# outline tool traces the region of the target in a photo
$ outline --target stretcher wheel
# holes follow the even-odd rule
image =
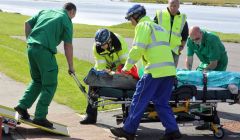
[[[217,132],[213,131],[214,137],[217,139],[222,139],[224,137],[225,133],[223,128],[221,127],[219,127]]]
[[[119,115],[116,116],[116,122],[118,126],[120,124],[123,123],[124,119],[123,116]]]

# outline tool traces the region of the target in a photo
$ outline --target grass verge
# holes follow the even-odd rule
[[[235,6],[240,5],[240,1],[238,0],[181,0],[181,3],[189,2],[193,4],[194,5],[202,5],[217,6],[226,6],[237,7]],[[147,3],[159,3],[164,4],[168,3],[168,0],[129,0],[132,2]]]

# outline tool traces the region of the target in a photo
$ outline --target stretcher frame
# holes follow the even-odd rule
[[[187,121],[187,123],[192,122],[192,125],[195,126],[203,124],[205,122],[209,122],[210,124],[209,130],[213,132],[214,137],[218,139],[222,139],[223,138],[225,134],[219,119],[216,108],[217,107],[217,103],[222,102],[226,102],[230,104],[240,103],[239,102],[240,95],[234,95],[233,99],[226,99],[225,101],[221,100],[207,100],[206,94],[207,95],[210,88],[207,87],[207,80],[206,75],[204,75],[202,93],[203,91],[203,99],[201,100],[196,100],[194,94],[198,93],[196,92],[201,90],[201,88],[197,88],[196,86],[190,85],[194,88],[196,93],[193,93],[193,95],[189,98],[185,100],[173,100],[169,101],[169,103],[176,117],[177,115],[177,118],[179,114],[183,114],[193,116],[192,120],[188,121]],[[107,105],[116,104],[121,104],[122,106],[122,114],[120,115],[115,115],[117,124],[124,123],[125,119],[127,118],[129,109],[131,102],[131,98],[127,96],[123,96],[119,98],[114,97],[110,97],[98,95],[89,95],[84,91],[82,91],[82,85],[79,81],[76,75],[72,75],[77,84],[89,102],[93,107],[103,107]],[[193,105],[200,105],[210,109],[210,113],[205,113],[197,111],[195,111],[199,109],[198,107],[194,108]],[[147,120],[143,118],[140,122],[158,122],[161,120],[157,119],[153,119]],[[156,117],[156,112],[153,111],[148,114],[148,117]],[[94,102],[90,100],[90,96],[94,96],[95,99],[96,97],[101,100],[99,100]],[[183,124],[183,126],[186,122],[186,121],[178,121],[177,119],[178,124]],[[221,90],[223,90],[227,91],[228,90],[222,88]],[[124,93],[125,91],[127,95],[127,90],[123,90]],[[177,89],[177,85],[175,85],[175,89]],[[120,90],[122,89],[117,89]]]

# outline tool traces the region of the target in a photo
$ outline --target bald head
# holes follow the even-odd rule
[[[171,14],[172,16],[173,14],[173,16],[177,14],[179,10],[178,10],[180,6],[180,4],[179,0],[168,0],[168,8]]]
[[[190,28],[189,33],[190,36],[195,34],[199,32],[200,32],[200,28],[198,26],[194,26]]]
[[[179,0],[168,0],[168,4],[172,3],[176,3],[180,4]]]
[[[202,33],[199,27],[198,26],[194,26],[190,28],[189,33],[191,40],[198,44],[201,43],[202,37]]]

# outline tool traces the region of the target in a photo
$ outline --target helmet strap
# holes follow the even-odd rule
[[[137,22],[135,23],[138,23],[142,16],[139,15],[141,14],[136,14],[131,17]]]
[[[107,42],[108,46],[108,50],[111,51],[112,49],[112,41],[110,40]]]

